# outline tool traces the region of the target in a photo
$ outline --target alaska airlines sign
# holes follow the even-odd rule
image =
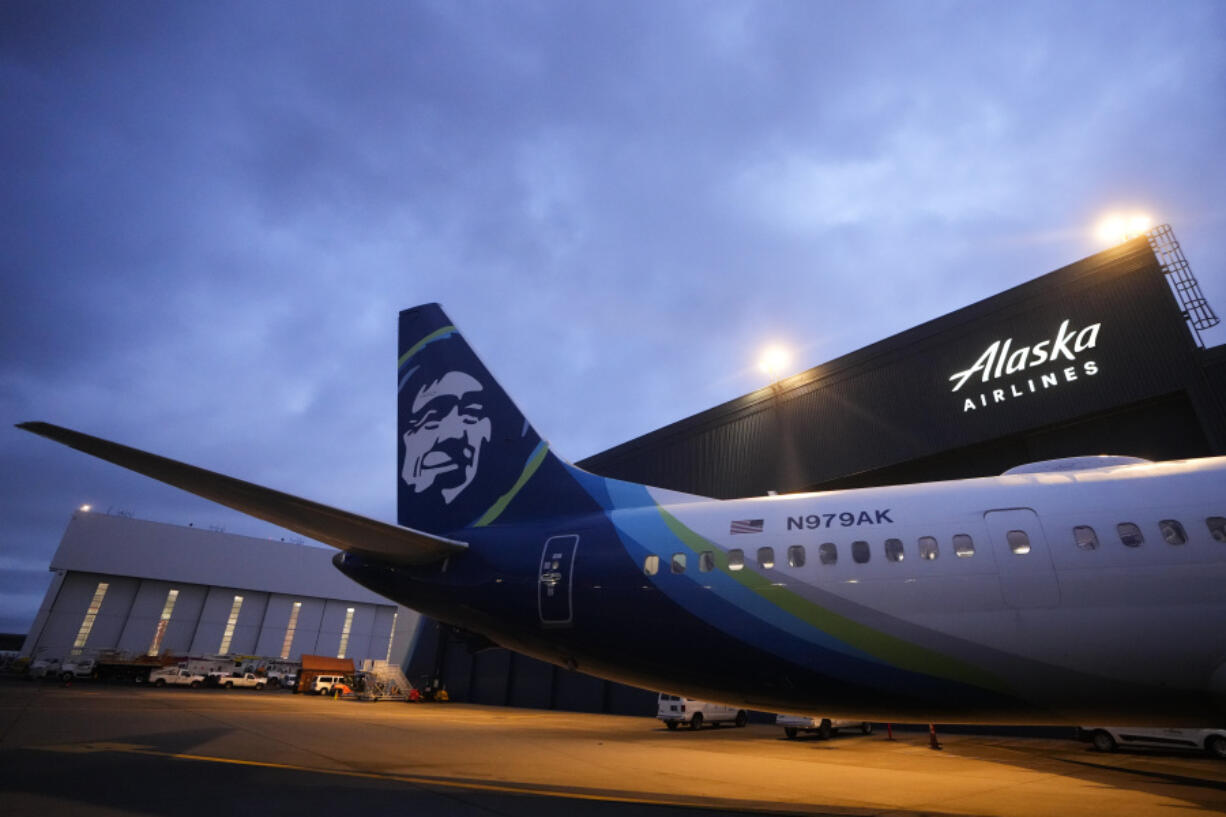
[[[1013,347],[1013,338],[993,341],[969,368],[951,375],[948,379],[954,383],[952,392],[957,393],[970,384],[963,396],[963,413],[990,407],[1000,403],[1038,393],[1098,374],[1098,363],[1079,355],[1096,347],[1101,323],[1095,323],[1080,329],[1070,328],[1070,321],[1065,319],[1053,338],[1029,345]]]

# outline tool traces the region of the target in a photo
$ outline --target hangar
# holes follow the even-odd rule
[[[35,658],[60,658],[109,650],[136,656],[240,654],[297,661],[303,653],[353,658],[359,666],[363,658],[403,662],[420,617],[351,581],[332,566],[330,549],[79,510],[73,514],[49,567],[55,574],[23,646],[21,654]]]
[[[1226,454],[1226,346],[1206,348],[1200,333],[1218,324],[1168,224],[1120,245],[593,456],[576,464],[596,474],[717,498],[849,488],[996,475],[1025,462],[1107,452],[1163,460]],[[543,706],[610,712],[650,712],[651,696],[496,650],[469,651],[462,635],[427,621],[410,661],[410,677],[431,674],[443,681],[456,699],[484,703]]]

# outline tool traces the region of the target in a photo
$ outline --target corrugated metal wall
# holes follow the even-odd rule
[[[594,473],[722,498],[805,490],[848,475],[883,469],[957,449],[973,456],[973,446],[1066,423],[1166,396],[1185,394],[1202,423],[1207,454],[1224,451],[1222,412],[1202,409],[1212,392],[1191,336],[1158,264],[1143,238],[1087,259],[813,369],[580,462]],[[1061,360],[982,383],[976,374],[958,393],[951,392],[950,375],[970,368],[993,341],[1011,339],[1013,351],[1054,339],[1065,320],[1071,333],[1099,323],[1095,346],[1078,355],[1076,362]],[[1069,448],[1051,456],[1090,453],[1069,438]],[[971,473],[993,474],[994,460],[976,471],[971,460]],[[1046,385],[1041,375],[1055,376],[1059,382]],[[1092,372],[1083,368],[1086,360],[1095,361]]]

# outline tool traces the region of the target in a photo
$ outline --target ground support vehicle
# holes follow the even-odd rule
[[[39,658],[30,662],[27,667],[27,677],[33,679],[53,678],[58,677],[60,670],[60,659],[56,658]]]
[[[205,676],[180,667],[169,667],[151,673],[149,680],[155,686],[162,687],[168,685],[188,686],[192,688],[200,688],[205,682]]]
[[[342,694],[348,694],[352,691],[352,687],[345,676],[337,675],[321,675],[314,678],[310,690],[313,694],[324,695],[329,695],[335,692]]]
[[[363,662],[363,669],[357,673],[355,680],[359,699],[366,701],[378,701],[383,700],[404,701],[408,700],[412,688],[400,667],[385,660],[368,660]]]
[[[293,688],[297,682],[297,676],[291,673],[269,670],[267,677],[267,682],[269,687],[274,689],[281,688]]]
[[[1102,752],[1113,752],[1122,747],[1133,747],[1201,750],[1215,758],[1226,759],[1226,729],[1167,728],[1104,726],[1084,726],[1078,728],[1078,739],[1092,743],[1095,749]]]
[[[250,688],[260,690],[265,689],[268,680],[263,676],[259,676],[251,672],[241,673],[236,672],[232,673],[211,673],[212,684],[228,689],[239,688]]]
[[[133,658],[127,658],[120,654],[101,654],[95,664],[94,677],[102,681],[140,683],[148,683],[151,673],[161,668],[160,659],[144,656]]]
[[[821,739],[828,739],[842,729],[856,728],[866,735],[874,731],[871,723],[867,722],[848,720],[834,720],[826,718],[817,718],[806,716],[779,714],[776,717],[776,725],[783,727],[786,737],[790,739],[796,738],[800,732],[816,732]]]
[[[659,697],[657,717],[671,730],[675,730],[682,724],[688,725],[691,730],[698,730],[706,723],[716,727],[724,723],[730,723],[738,727],[744,727],[748,721],[748,711],[738,708],[704,701],[661,693]]]
[[[61,681],[68,682],[75,679],[86,679],[94,677],[96,666],[95,658],[69,658],[60,664],[58,675]]]

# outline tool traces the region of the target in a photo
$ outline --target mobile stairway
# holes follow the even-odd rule
[[[360,689],[356,697],[363,701],[407,701],[412,687],[399,666],[384,660],[367,659],[362,662],[362,666],[358,673],[361,680]]]

